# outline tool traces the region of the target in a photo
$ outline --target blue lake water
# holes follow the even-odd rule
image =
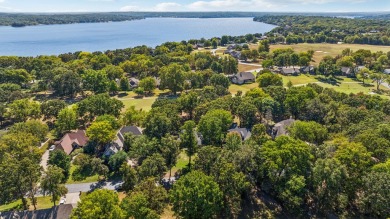
[[[141,20],[120,22],[100,23],[71,24],[63,25],[49,25],[31,26],[19,28],[7,27],[0,27],[0,55],[34,56],[39,55],[57,55],[63,53],[79,51],[102,51],[132,47],[142,45],[155,46],[168,41],[179,41],[193,39],[220,37],[224,35],[236,36],[251,33],[263,33],[272,30],[275,26],[258,22],[253,22],[252,18],[209,18],[205,19],[181,18],[149,18]]]

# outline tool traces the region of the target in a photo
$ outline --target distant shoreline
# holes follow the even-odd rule
[[[312,15],[321,16],[344,16],[367,17],[373,17],[385,14],[389,14],[390,12],[341,12],[319,13],[295,12],[105,12],[97,13],[92,12],[90,13],[0,13],[0,26],[9,26],[17,28],[26,26],[47,25],[69,24],[86,23],[96,23],[117,22],[137,20],[148,18],[159,18],[157,17],[167,18],[234,18],[255,17],[267,15],[299,15],[314,16]]]

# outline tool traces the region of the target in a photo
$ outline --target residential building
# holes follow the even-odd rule
[[[251,83],[255,82],[256,77],[255,76],[252,72],[242,72],[235,74],[232,78],[231,76],[232,83],[236,84],[240,84]]]
[[[84,130],[78,130],[75,132],[73,132],[65,134],[60,140],[55,142],[55,150],[61,150],[65,152],[66,154],[70,155],[75,149],[80,148],[86,145],[88,141],[88,137],[86,135],[86,131]]]

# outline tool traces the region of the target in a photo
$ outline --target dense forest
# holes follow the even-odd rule
[[[307,16],[314,15],[313,13],[297,13],[269,12],[107,12],[103,13],[98,13],[0,13],[0,26],[11,26],[18,27],[36,25],[64,24],[79,23],[117,22],[152,17],[168,17],[191,18],[221,18],[244,17],[255,17],[267,15],[303,15]],[[371,17],[376,18],[377,14],[367,13],[315,13],[319,16],[348,16],[355,17],[355,16],[371,18]],[[385,16],[381,18],[387,18]]]
[[[290,44],[295,43],[336,43],[341,42],[355,44],[388,45],[390,45],[390,20],[386,19],[358,19],[317,16],[293,16],[283,15],[281,16],[267,16],[255,17],[254,21],[262,22],[277,25],[278,27],[269,32],[268,35],[273,43],[278,42]]]

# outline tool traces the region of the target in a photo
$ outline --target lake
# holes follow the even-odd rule
[[[179,41],[193,39],[220,37],[224,35],[238,36],[250,33],[263,33],[271,30],[276,26],[253,21],[252,18],[214,18],[201,19],[195,18],[146,18],[148,19],[121,22],[54,25],[29,26],[20,28],[6,27],[0,27],[0,55],[32,56],[41,55],[57,55],[63,53],[79,51],[101,51],[133,47],[141,45],[145,45],[154,47],[168,41]]]

